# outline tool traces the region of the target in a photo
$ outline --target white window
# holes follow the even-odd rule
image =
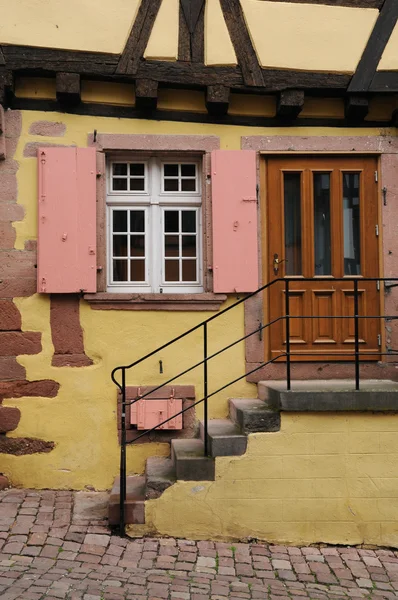
[[[202,276],[202,231],[200,162],[193,160],[170,160],[152,157],[147,160],[132,160],[112,159],[108,166],[107,218],[108,290],[115,292],[129,292],[198,293],[203,291]]]

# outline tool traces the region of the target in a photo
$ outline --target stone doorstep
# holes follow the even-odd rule
[[[375,412],[379,411],[386,412],[398,412],[398,382],[387,380],[366,380],[360,381],[360,391],[355,391],[355,384],[353,380],[313,380],[311,381],[292,381],[292,390],[286,391],[286,381],[261,381],[258,385],[259,397],[268,409],[279,411],[304,412],[329,412],[344,411]]]
[[[149,457],[146,462],[146,478],[145,499],[157,499],[165,490],[176,482],[176,475],[173,462],[171,459],[159,457]]]
[[[224,456],[238,456],[246,453],[247,443],[247,435],[243,434],[239,426],[229,419],[216,419],[209,420],[207,428],[208,449],[211,457]],[[204,442],[205,433],[204,432],[204,422],[200,421],[200,439]]]
[[[125,522],[131,524],[145,524],[145,477],[141,476],[128,476],[126,483],[125,519]],[[115,526],[119,524],[120,512],[120,478],[116,477],[109,499],[108,514],[110,526]]]
[[[244,399],[229,399],[229,407],[230,417],[240,428],[246,434],[257,432],[272,432],[279,431],[281,421],[279,412],[269,408],[261,399]]]
[[[204,445],[201,439],[174,439],[171,443],[171,453],[176,473],[177,479],[193,481],[201,481],[208,480],[213,481],[215,478],[215,459],[204,456]]]

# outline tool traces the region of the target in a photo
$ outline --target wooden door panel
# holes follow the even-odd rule
[[[271,281],[277,277],[295,277],[290,282],[290,333],[291,351],[296,354],[295,360],[354,360],[346,354],[354,350],[354,319],[326,319],[330,316],[348,316],[354,314],[353,282],[336,280],[355,274],[359,282],[359,314],[376,316],[380,314],[380,296],[375,283],[361,281],[361,277],[379,277],[378,243],[375,230],[378,214],[378,193],[374,175],[378,165],[374,157],[349,157],[329,156],[321,157],[273,157],[267,160],[267,224],[268,256],[264,276],[265,281]],[[359,324],[360,350],[367,353],[366,359],[377,359],[378,339],[381,324],[379,319],[361,319]],[[270,288],[267,305],[270,322],[285,314],[284,284],[279,282]],[[285,320],[280,320],[270,328],[270,357],[274,358],[286,349]],[[276,254],[279,261],[275,274],[273,259]],[[301,315],[315,317],[303,320],[293,318]],[[315,281],[306,282],[301,279],[316,277]]]

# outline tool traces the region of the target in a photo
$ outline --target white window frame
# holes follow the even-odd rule
[[[203,230],[202,209],[201,161],[192,157],[174,156],[151,156],[144,160],[139,156],[135,161],[135,156],[130,154],[129,156],[113,157],[107,162],[107,199],[106,203],[107,237],[107,291],[115,293],[200,293],[204,291],[203,284]],[[145,209],[145,240],[146,278],[145,282],[113,282],[113,243],[112,216],[113,210],[125,209]],[[165,282],[164,217],[165,210],[189,210],[191,207],[196,213],[196,232],[197,244],[197,282]],[[112,186],[112,177],[113,163],[145,163],[145,191],[113,191]],[[165,192],[163,181],[164,164],[194,164],[196,168],[196,192]],[[185,259],[179,256],[180,261]]]

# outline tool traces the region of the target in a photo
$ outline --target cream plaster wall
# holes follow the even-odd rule
[[[81,88],[81,100],[84,102],[90,102],[104,104],[131,106],[135,105],[135,92],[133,84],[124,84],[109,82],[82,81]]]
[[[377,70],[398,70],[398,25],[396,25],[386,46],[378,66]]]
[[[71,49],[102,52],[120,53],[123,49],[129,33],[136,16],[140,0],[113,0],[109,2],[98,2],[98,0],[33,0],[16,0],[11,3],[7,0],[0,0],[0,43]]]
[[[365,9],[294,3],[271,2],[254,0],[242,0],[241,2],[247,24],[260,62],[263,67],[274,67],[307,70],[346,72],[354,72],[364,49],[379,13],[377,9]]]
[[[231,539],[252,538],[290,544],[307,544],[319,542],[346,544],[369,544],[398,547],[398,477],[396,465],[398,460],[398,416],[377,414],[282,414],[281,432],[250,435],[246,455],[239,457],[216,458],[216,480],[212,482],[177,482],[158,499],[146,503],[146,531],[165,535],[199,539]],[[133,526],[128,529],[134,534]]]
[[[231,65],[235,66],[237,62],[236,54],[223,16],[219,0],[207,0],[205,7],[205,64],[210,65]]]
[[[168,60],[173,61],[177,60],[178,54],[179,7],[179,0],[162,0],[162,2],[149,39],[146,49],[144,53],[144,57],[149,59]]]

